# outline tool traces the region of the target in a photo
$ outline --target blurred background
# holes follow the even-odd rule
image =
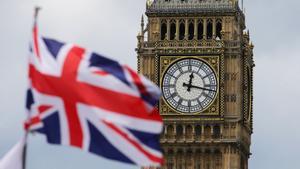
[[[40,14],[39,21],[40,33],[45,36],[80,45],[116,59],[136,69],[136,54],[134,50],[137,43],[136,35],[140,29],[140,19],[145,10],[145,0],[0,0],[0,130],[0,158],[23,136],[23,121],[25,117],[25,92],[27,85],[27,61],[28,49],[33,18],[33,12],[34,6],[38,5],[43,8]],[[300,57],[299,53],[300,39],[300,24],[298,20],[300,1],[294,0],[274,0],[270,1],[252,0],[245,0],[246,21],[253,42],[255,46],[254,55],[256,64],[254,78],[254,133],[252,141],[252,155],[250,161],[250,169],[267,169],[298,168],[299,164],[298,159],[300,148],[300,112],[299,105],[300,91],[298,87],[300,83]],[[133,166],[110,161],[81,151],[73,148],[53,146],[47,144],[43,135],[31,135],[29,140],[28,161],[28,169],[79,169],[84,168],[95,169],[99,168],[112,169],[138,169]]]

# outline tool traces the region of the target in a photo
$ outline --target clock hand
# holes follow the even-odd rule
[[[193,72],[192,73],[189,77],[190,77],[189,83],[190,84],[186,86],[188,87],[187,90],[189,93],[191,91],[191,87],[189,87],[193,84],[192,83],[194,77]]]
[[[217,91],[213,90],[201,87],[187,84],[185,83],[183,83],[183,86],[186,87],[191,88],[189,89],[194,88],[204,90],[215,92]]]
[[[216,92],[215,90],[209,89],[202,87],[191,85],[190,86],[191,88],[195,88],[209,91]]]

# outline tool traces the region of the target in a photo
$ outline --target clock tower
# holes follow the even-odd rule
[[[245,22],[245,16],[239,5],[238,0],[148,0],[146,10],[147,22],[146,26],[142,17],[141,30],[138,36],[138,46],[136,50],[138,55],[138,71],[150,79],[160,87],[163,94],[158,106],[164,121],[164,129],[160,139],[165,158],[163,169],[248,169],[248,161],[250,154],[251,135],[253,130],[252,106],[253,100],[252,90],[254,61],[253,60],[253,46],[250,40],[249,33],[246,29]]]

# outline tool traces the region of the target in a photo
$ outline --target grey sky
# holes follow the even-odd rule
[[[1,51],[0,76],[0,157],[14,145],[22,135],[22,123],[25,117],[24,108],[24,98],[27,81],[26,76],[28,44],[32,22],[33,6],[39,3],[43,8],[40,17],[40,31],[43,35],[69,42],[75,43],[98,52],[117,59],[136,69],[136,55],[134,51],[136,44],[136,36],[139,29],[140,18],[145,9],[145,0],[0,0],[0,47]],[[299,54],[300,38],[299,31],[300,25],[297,18],[300,4],[298,0],[274,0],[270,1],[254,0],[245,0],[247,24],[255,45],[255,60],[256,64],[255,75],[254,131],[252,149],[253,154],[250,161],[250,168],[261,169],[293,169],[299,167],[298,160],[300,149],[299,121],[300,117],[299,104],[300,92],[298,88],[300,81],[300,59]],[[100,168],[115,169],[119,168],[126,169],[133,169],[138,167],[122,165],[85,153],[73,148],[47,145],[43,136],[36,135],[30,137],[29,158],[29,169],[79,169],[86,168],[93,169]]]

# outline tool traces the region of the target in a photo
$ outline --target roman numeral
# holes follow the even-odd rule
[[[210,87],[208,88],[216,87],[218,85],[209,84],[205,84],[204,87]]]
[[[214,73],[212,72],[203,77],[203,79],[204,79],[208,77]]]
[[[166,85],[162,86],[164,87],[171,88],[175,88],[175,84],[168,84]]]
[[[207,97],[211,99],[213,99],[210,95],[204,92],[203,93],[202,92],[203,96]]]

